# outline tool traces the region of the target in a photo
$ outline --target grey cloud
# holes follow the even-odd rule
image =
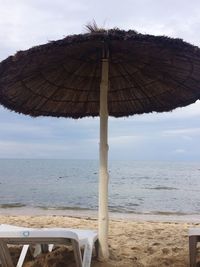
[[[190,135],[195,136],[195,135],[199,136],[200,134],[200,128],[198,127],[194,128],[190,128],[178,129],[167,130],[163,132],[164,135],[169,136],[175,136],[188,135],[192,136]]]

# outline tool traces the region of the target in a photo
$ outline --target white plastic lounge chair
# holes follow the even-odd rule
[[[37,250],[38,250],[38,244],[48,244],[50,252],[52,249],[54,244],[65,245],[71,243],[73,248],[74,253],[77,267],[90,267],[92,255],[94,244],[97,252],[97,232],[92,230],[85,230],[66,228],[29,228],[13,226],[12,225],[0,224],[0,259],[3,267],[14,267],[8,247],[8,244],[19,244],[23,245],[23,247],[16,267],[22,267],[27,251],[30,245],[36,245]],[[36,250],[34,254],[37,255],[41,251],[40,248],[37,252]],[[81,248],[83,248],[83,257],[81,252]]]
[[[189,231],[189,253],[190,263],[190,267],[196,267],[196,263],[197,249],[197,243],[200,242],[200,228],[190,228]]]

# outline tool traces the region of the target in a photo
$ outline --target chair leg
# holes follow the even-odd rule
[[[6,244],[6,242],[5,244],[2,240],[0,243],[0,258],[2,265],[2,267],[14,267],[10,254],[10,253]]]
[[[51,252],[53,250],[54,246],[54,244],[49,244],[48,247],[48,251]]]
[[[88,239],[88,241],[84,248],[83,261],[83,267],[90,267],[91,265],[92,255],[93,251],[94,243],[93,239]],[[97,244],[95,241],[95,249],[97,245]]]
[[[95,243],[95,250],[96,256],[98,259],[99,253],[99,243],[98,238]]]
[[[197,247],[197,236],[189,236],[189,253],[190,263],[190,267],[196,267],[196,263]]]
[[[29,245],[24,245],[21,252],[20,256],[18,260],[17,265],[16,267],[22,267],[26,256],[27,252],[29,248]]]
[[[77,241],[73,240],[72,241],[72,245],[74,254],[77,267],[83,267],[83,264],[82,257],[79,245]]]

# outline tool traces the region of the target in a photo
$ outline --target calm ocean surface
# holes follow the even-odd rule
[[[59,210],[76,209],[97,210],[98,200],[98,161],[92,160],[5,160],[0,160],[0,210],[11,208],[24,207],[38,207],[44,209],[52,209]],[[110,161],[109,166],[110,177],[109,192],[109,207],[110,211],[119,213],[164,214],[196,214],[200,213],[200,163],[182,162],[151,162],[129,161]]]

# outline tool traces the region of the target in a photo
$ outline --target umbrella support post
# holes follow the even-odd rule
[[[109,64],[108,59],[102,59],[102,78],[100,88],[100,147],[99,151],[100,155],[99,172],[99,208],[98,225],[99,251],[99,260],[104,261],[108,260],[109,256],[108,243],[108,227],[109,223],[108,208],[108,182],[109,178],[108,169],[108,144],[107,140],[108,132],[108,93],[109,79],[108,81]]]

